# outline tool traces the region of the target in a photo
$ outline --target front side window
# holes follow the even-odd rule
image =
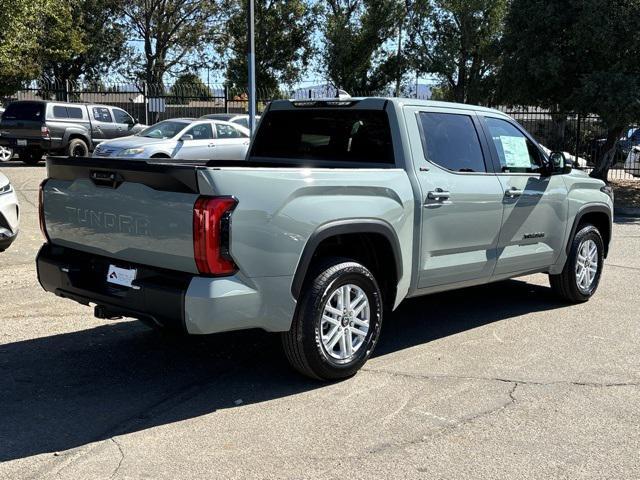
[[[113,109],[113,113],[115,118],[116,123],[123,124],[131,124],[131,126],[134,122],[132,118],[129,114],[122,110],[118,109]]]
[[[186,132],[187,135],[192,135],[194,140],[202,140],[213,139],[213,131],[210,124],[201,124],[193,127]]]
[[[448,170],[455,172],[486,172],[486,168],[479,138],[472,118],[467,115],[427,112],[421,112],[419,116],[422,129],[424,154],[428,160]]]
[[[543,160],[539,150],[521,131],[508,121],[496,118],[486,117],[485,120],[494,144],[496,148],[502,172],[507,173],[539,173],[543,166]]]

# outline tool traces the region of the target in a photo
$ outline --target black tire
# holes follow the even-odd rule
[[[24,163],[28,165],[33,166],[39,164],[42,160],[42,152],[38,150],[23,150],[19,152],[20,160]]]
[[[379,338],[383,315],[383,304],[380,290],[374,277],[369,270],[362,265],[348,259],[332,258],[315,268],[304,285],[290,331],[282,333],[282,341],[285,353],[292,366],[301,373],[311,378],[323,380],[336,380],[351,377],[361,368],[371,355]],[[349,284],[356,286],[365,293],[369,304],[369,327],[362,343],[352,355],[343,359],[335,359],[324,345],[322,339],[322,319],[325,305],[338,288]],[[340,323],[342,328],[346,328],[344,323]],[[348,321],[346,316],[340,318]]]
[[[67,155],[70,157],[87,157],[89,154],[89,149],[87,143],[83,140],[79,138],[73,138],[69,143],[67,147]]]
[[[573,303],[582,303],[588,301],[596,292],[600,279],[604,263],[604,243],[601,235],[598,229],[594,225],[586,224],[581,226],[579,230],[572,240],[570,251],[562,273],[555,275],[549,275],[551,287],[556,294],[566,301]],[[593,279],[587,288],[580,287],[576,276],[577,272],[580,249],[587,241],[592,241],[595,245],[597,249],[597,259],[598,263]]]

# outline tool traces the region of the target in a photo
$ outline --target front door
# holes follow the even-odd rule
[[[90,112],[92,119],[91,121],[92,125],[92,136],[95,146],[105,140],[116,138],[116,126],[113,120],[110,109],[105,107],[93,107]]]
[[[498,259],[494,276],[507,276],[519,273],[543,270],[555,262],[563,246],[567,217],[567,188],[561,175],[546,176],[541,174],[544,161],[543,153],[534,142],[514,121],[487,114],[481,118],[488,137],[499,181],[504,193],[504,216],[498,246]]]
[[[499,181],[491,169],[490,156],[486,139],[482,136],[476,114],[466,110],[427,108],[406,108],[406,116],[410,138],[421,138],[422,142],[412,145],[412,156],[422,196],[421,214],[420,263],[418,289],[436,290],[455,284],[461,286],[482,283],[489,279],[496,264],[497,246],[502,218],[502,189]]]

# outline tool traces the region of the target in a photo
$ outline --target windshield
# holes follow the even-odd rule
[[[140,132],[138,136],[149,138],[164,139],[173,138],[189,124],[183,122],[167,120],[158,123]]]

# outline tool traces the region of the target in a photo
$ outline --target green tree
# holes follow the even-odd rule
[[[119,11],[124,21],[127,32],[136,41],[141,42],[142,51],[133,51],[129,60],[131,68],[125,73],[132,78],[145,81],[150,87],[152,95],[164,91],[164,82],[166,74],[170,72],[174,73],[197,68],[203,65],[207,49],[216,38],[220,23],[218,3],[216,0],[127,0],[122,3]]]
[[[43,65],[48,61],[59,62],[66,61],[85,50],[83,33],[74,27],[73,14],[76,5],[73,0],[0,0],[0,72],[0,95],[10,95],[26,82],[40,77],[43,71]]]
[[[192,100],[207,100],[211,98],[212,94],[209,88],[196,74],[190,73],[186,73],[179,76],[171,87],[170,90],[170,94],[174,103],[181,104],[185,104]]]
[[[633,23],[640,9],[640,0],[513,0],[506,24],[504,39],[504,62],[500,77],[501,97],[510,103],[539,105],[561,113],[573,112],[598,114],[607,130],[607,138],[603,155],[596,160],[596,167],[592,175],[606,180],[615,152],[615,144],[629,124],[640,120],[640,38]]]
[[[405,0],[409,15],[407,55],[411,58],[413,66],[419,73],[435,75],[441,82],[442,93],[446,99],[465,103],[489,103],[495,84],[495,73],[500,61],[499,41],[502,33],[509,0]]]
[[[365,94],[381,90],[397,77],[400,66],[398,58],[391,43],[403,18],[402,4],[394,0],[326,0],[323,5],[322,18],[323,29],[321,68],[335,87],[356,94]]]
[[[59,59],[53,58],[45,58],[43,67],[46,78],[60,83],[69,80],[76,80],[81,77],[94,82],[114,70],[113,66],[117,64],[125,53],[127,40],[122,22],[114,21],[124,0],[76,0],[76,6],[72,13],[73,24],[72,28],[81,33],[83,48],[74,52],[66,58]]]
[[[304,0],[256,0],[255,5],[255,43],[256,83],[259,90],[266,93],[277,90],[281,84],[290,85],[299,80],[301,73],[308,67],[314,52],[311,38],[315,29],[316,16],[316,8]],[[217,48],[222,60],[221,67],[225,68],[227,82],[244,90],[248,85],[247,46],[247,0],[224,0],[223,10],[227,12],[226,25]]]

